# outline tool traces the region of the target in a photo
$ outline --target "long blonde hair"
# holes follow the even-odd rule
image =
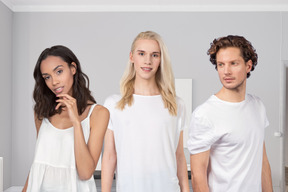
[[[175,82],[170,59],[167,48],[159,34],[152,31],[145,31],[147,32],[142,32],[138,34],[138,35],[134,40],[131,47],[131,53],[133,53],[135,49],[136,40],[143,39],[153,40],[157,41],[161,51],[161,62],[159,67],[156,73],[155,80],[163,100],[165,108],[167,108],[170,114],[176,116],[177,114],[176,94],[175,89]],[[136,74],[134,64],[129,61],[127,66],[120,82],[120,89],[122,97],[120,101],[117,104],[117,108],[123,110],[127,103],[129,107],[133,104],[133,100],[134,86]]]

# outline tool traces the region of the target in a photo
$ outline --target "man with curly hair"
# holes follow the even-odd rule
[[[190,160],[193,192],[258,192],[265,191],[269,192],[273,191],[272,186],[271,171],[265,148],[264,135],[265,128],[269,125],[264,105],[258,97],[246,93],[246,81],[257,64],[258,57],[256,52],[251,43],[241,36],[234,36],[230,35],[216,39],[212,42],[207,54],[210,56],[210,60],[217,70],[222,86],[219,92],[213,95],[193,112],[190,127],[188,146],[190,153]]]

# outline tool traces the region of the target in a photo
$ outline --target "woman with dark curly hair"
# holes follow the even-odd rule
[[[82,73],[80,63],[75,55],[71,50],[64,46],[58,45],[44,50],[39,57],[34,70],[35,85],[33,95],[35,101],[34,110],[35,122],[37,133],[37,140],[34,161],[31,167],[30,172],[23,191],[70,191],[84,191],[95,192],[96,188],[93,176],[101,151],[104,135],[108,124],[109,116],[109,112],[104,106],[97,105],[89,89],[89,80],[86,74]]]

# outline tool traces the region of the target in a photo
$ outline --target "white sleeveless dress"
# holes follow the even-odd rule
[[[30,171],[27,191],[30,192],[96,192],[96,185],[93,176],[88,180],[80,180],[76,169],[74,147],[74,129],[73,127],[65,129],[58,129],[51,124],[48,119],[44,118],[39,131],[36,146],[34,160]],[[88,142],[90,131],[90,116],[96,104],[93,104],[90,109],[88,115],[81,123],[86,143]]]

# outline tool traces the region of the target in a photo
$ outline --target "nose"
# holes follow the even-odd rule
[[[227,75],[231,74],[231,69],[229,65],[225,65],[224,70],[225,75]]]
[[[53,78],[52,76],[52,82],[53,86],[57,85],[59,82],[58,78],[54,76]]]
[[[151,62],[152,56],[151,56],[147,54],[145,58],[145,64],[150,65],[151,65]]]

